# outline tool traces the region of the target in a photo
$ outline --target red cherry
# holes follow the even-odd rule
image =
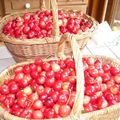
[[[109,72],[111,67],[109,64],[103,64],[102,69],[103,67],[104,72]]]
[[[5,100],[6,96],[4,95],[0,95],[0,101],[1,103]]]
[[[44,94],[45,88],[41,85],[37,87],[36,90],[39,96]]]
[[[35,32],[31,30],[31,31],[28,32],[28,38],[30,39],[35,37]]]
[[[32,111],[28,109],[26,109],[22,111],[20,115],[20,117],[27,118],[27,119],[31,119],[32,117]]]
[[[85,90],[85,94],[89,96],[89,95],[93,95],[95,92],[95,87],[91,85],[87,85],[89,86],[86,86]]]
[[[99,97],[97,100],[97,104],[99,109],[102,109],[107,107],[108,105],[108,104],[107,100],[103,97]]]
[[[3,95],[5,95],[9,93],[9,89],[7,85],[2,85],[0,88],[0,93]]]
[[[37,92],[30,94],[28,97],[29,100],[33,102],[34,102],[34,101],[39,99],[39,97],[37,93]]]
[[[23,72],[23,67],[22,66],[18,66],[14,68],[14,72],[16,73],[20,73]]]
[[[39,76],[36,78],[36,82],[40,85],[45,83],[45,77],[43,76]]]
[[[23,21],[27,23],[30,19],[30,14],[29,13],[25,13],[23,19],[25,20]]]
[[[15,104],[12,106],[12,110],[15,111],[19,109],[20,109],[19,105]]]
[[[4,105],[9,107],[13,106],[15,102],[15,98],[7,96],[3,102]]]
[[[19,73],[15,74],[15,77],[14,78],[16,82],[17,82],[21,81],[24,77],[24,73]]]
[[[116,75],[117,74],[120,72],[120,68],[116,67],[111,67],[110,71],[112,75]]]
[[[34,79],[36,79],[38,76],[38,72],[36,71],[32,71],[31,73],[31,77]]]
[[[55,82],[55,78],[53,77],[49,78],[47,78],[45,82],[45,85],[49,87],[52,87],[53,86]]]
[[[34,110],[32,114],[34,119],[43,119],[44,115],[43,117],[43,114],[41,110],[35,110],[35,112]]]
[[[24,67],[23,65],[23,71],[26,75],[27,74],[31,72],[30,69],[29,65],[25,65]]]
[[[46,27],[45,21],[40,20],[39,23],[40,28],[45,29]]]
[[[55,82],[53,86],[54,90],[57,91],[61,91],[62,89],[62,81],[59,80]]]
[[[21,97],[17,100],[17,104],[21,107],[23,108],[27,106],[28,102],[27,101],[27,97]]]
[[[84,111],[87,112],[92,112],[94,110],[91,104],[91,103],[84,105]]]
[[[114,77],[114,81],[118,84],[120,84],[120,75],[115,75]]]
[[[58,103],[62,105],[67,103],[69,97],[69,93],[66,91],[61,91],[58,97]]]
[[[32,63],[28,66],[30,67],[30,71],[36,71],[37,68],[35,64],[33,63]]]
[[[24,26],[23,31],[25,34],[28,34],[30,30],[30,27],[28,26]]]
[[[35,64],[38,66],[41,66],[43,62],[41,58],[40,60],[39,58],[35,60]]]
[[[16,83],[14,83],[10,85],[9,88],[10,93],[17,93],[19,90],[18,84]]]
[[[59,113],[61,117],[65,117],[69,115],[71,111],[71,110],[70,106],[66,105],[61,105],[59,109]]]
[[[48,63],[43,63],[42,67],[44,69],[42,70],[49,71],[51,70],[51,65]]]
[[[48,97],[45,99],[45,103],[44,103],[46,107],[53,107],[54,103],[54,101],[52,97]]]
[[[42,108],[43,106],[43,104],[41,100],[37,100],[33,103],[32,108],[33,109],[38,110]]]
[[[105,94],[105,98],[109,101],[114,100],[115,97],[114,96],[112,93],[107,93],[109,94]]]
[[[55,114],[55,112],[53,108],[48,108],[46,109],[45,109],[44,113],[43,113],[46,118],[54,118]]]
[[[54,77],[54,71],[50,70],[52,71],[47,71],[46,73],[46,77],[50,77],[48,78]]]
[[[119,86],[117,85],[115,85],[110,88],[111,93],[116,94],[120,93],[119,92]]]
[[[102,76],[103,82],[105,82],[105,83],[110,80],[110,75],[108,73],[104,73]]]
[[[89,76],[90,77],[86,77],[85,80],[86,84],[92,84],[96,83],[95,79],[94,78]]]
[[[58,99],[59,92],[54,91],[50,93],[50,95],[54,102],[56,102]]]

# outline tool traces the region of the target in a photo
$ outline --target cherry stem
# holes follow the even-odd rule
[[[69,90],[70,92],[70,94],[68,99],[66,103],[66,106],[70,100],[71,94],[71,89]]]

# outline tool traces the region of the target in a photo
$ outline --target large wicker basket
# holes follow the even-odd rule
[[[77,80],[76,85],[77,83],[76,90],[77,90],[76,93],[75,103],[74,103],[71,113],[68,117],[63,118],[47,119],[48,120],[73,120],[77,119],[79,115],[82,108],[83,100],[80,101],[82,102],[79,102],[79,99],[83,99],[84,95],[83,95],[84,93],[80,91],[84,91],[84,87],[83,85],[84,79],[84,75],[82,71],[81,73],[82,69],[83,71],[82,56],[80,52],[79,47],[76,41],[74,40],[76,39],[71,39],[71,40],[69,39],[73,53],[73,57],[75,61],[76,73]],[[27,62],[22,62],[9,67],[10,68],[8,68],[1,73],[0,74],[0,85],[2,85],[5,79],[7,79],[14,75],[14,71],[13,71],[16,66],[21,66],[26,65],[34,62],[32,61],[25,61]],[[59,57],[50,58],[48,59],[44,59],[44,61],[48,61],[52,59],[53,60],[64,59],[64,50],[65,52],[63,45],[68,39],[66,39],[66,35],[63,35],[61,38],[60,42],[59,43],[58,55]],[[23,118],[22,118],[12,115],[6,111],[0,106],[0,119],[7,120],[28,120]],[[78,60],[79,58],[79,62]],[[80,86],[80,90],[79,88]],[[82,80],[79,80],[80,79]]]
[[[14,38],[10,36],[8,36],[2,33],[3,28],[5,24],[6,24],[8,20],[12,20],[13,19],[17,16],[22,16],[26,11],[18,13],[14,13],[6,16],[1,20],[0,27],[0,34],[1,40],[3,40],[8,49],[11,53],[13,57],[17,62],[32,59],[39,56],[43,58],[49,55],[49,54],[53,54],[52,55],[56,53],[57,47],[59,40],[60,36],[59,35],[59,29],[58,14],[58,10],[56,0],[51,0],[52,9],[53,17],[53,34],[50,38],[46,38],[32,39],[31,40],[27,39],[20,39]],[[88,30],[86,32],[82,32],[77,35],[74,35],[74,36],[77,40],[80,48],[84,48],[88,41],[94,33],[96,31],[98,24],[93,18],[85,14],[83,14],[83,18],[85,18],[91,22],[92,22],[93,26]],[[81,11],[66,10],[66,12],[64,9],[64,12],[69,13],[74,13],[74,12],[79,16],[81,12]],[[66,47],[65,50],[65,52],[69,54],[71,53],[70,48],[71,47]],[[31,14],[34,13],[29,11]]]
[[[73,52],[73,55],[76,63],[77,81],[77,92],[75,104],[74,104],[72,113],[71,114],[71,115],[65,118],[53,119],[51,120],[118,120],[118,119],[120,116],[120,103],[117,104],[107,108],[100,110],[95,111],[93,112],[85,113],[81,114],[82,104],[83,106],[84,89],[84,80],[83,71],[82,56],[80,50],[79,52],[79,47],[76,42],[74,38],[72,38],[71,43],[72,48]],[[12,74],[13,76],[13,68],[17,66],[18,65],[22,65],[20,66],[31,63],[32,62],[24,62],[12,66],[3,71],[0,75],[0,84],[2,84],[4,80],[5,79],[10,78]],[[90,56],[84,56],[87,57],[94,57],[96,59],[102,60],[104,64],[105,63],[109,63],[113,65],[113,66],[117,66],[120,67],[120,61],[115,60],[112,58],[111,58],[104,56],[96,56],[92,55]],[[2,108],[0,106],[0,117],[4,119],[5,120],[14,120],[12,119],[19,120],[25,120],[27,119],[20,118],[12,115],[7,112]],[[64,40],[60,40],[62,41],[59,44],[59,56],[63,57],[63,51],[64,45],[61,44],[65,43]],[[60,49],[61,47],[62,49],[62,50]],[[81,78],[80,79],[80,80],[77,79]]]

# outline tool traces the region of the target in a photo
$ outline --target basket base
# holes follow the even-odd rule
[[[45,44],[28,45],[14,44],[6,42],[5,43],[5,44],[8,50],[9,50],[16,62],[20,62],[25,61],[33,60],[37,58],[43,58],[43,59],[49,56],[55,56],[56,52],[57,54],[58,42]],[[77,39],[77,41],[81,50],[82,49],[86,46],[87,43],[90,39],[90,37],[87,37],[83,39]],[[65,54],[68,55],[72,55],[71,47],[70,46],[69,42],[67,42],[65,48]]]

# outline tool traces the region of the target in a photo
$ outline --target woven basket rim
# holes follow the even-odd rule
[[[84,119],[87,115],[88,116],[90,117],[99,115],[108,114],[110,112],[114,112],[112,111],[116,110],[120,108],[120,103],[118,103],[116,104],[111,106],[103,109],[87,113],[83,113],[80,117],[81,119],[83,117]],[[109,62],[114,66],[115,65],[119,65],[120,67],[120,61],[117,59],[116,59],[109,57],[101,55],[85,55],[82,57],[92,57],[96,59],[104,60]],[[15,67],[19,65],[19,66],[22,65],[28,64],[33,62],[33,60],[29,61],[27,61],[15,64],[12,65],[8,67],[0,73],[0,78],[6,73],[13,69]],[[53,60],[60,59],[58,58],[54,57],[50,59],[44,59],[45,61],[48,60],[48,61],[52,59]],[[1,107],[0,105],[0,109],[4,109]]]
[[[1,31],[0,33],[0,37],[4,42],[8,42],[14,44],[24,44],[28,45],[39,44],[51,43],[58,42],[61,35],[57,36],[50,35],[52,36],[49,37],[41,38],[25,39],[21,39],[17,38],[7,35],[6,35],[3,33],[2,32],[4,26],[2,26],[3,22],[4,24],[7,18],[7,22],[12,16],[16,16],[21,15],[21,16],[25,13],[35,13],[35,11],[32,11],[30,10],[28,11],[15,12],[13,13],[5,16],[5,18],[4,16],[0,22],[0,27]],[[88,15],[83,13],[83,17],[87,17],[85,18],[91,20],[91,21],[93,24],[93,26],[91,28],[84,32],[82,32],[79,34],[73,34],[75,38],[82,39],[86,38],[87,37],[91,37],[91,34],[94,34],[98,27],[98,25],[99,23],[92,17]],[[82,12],[79,10],[72,10],[70,9],[66,10],[60,9],[58,10],[63,10],[65,12]],[[55,40],[51,41],[51,39],[54,39],[55,37]],[[39,10],[42,11],[46,11],[44,10]]]

